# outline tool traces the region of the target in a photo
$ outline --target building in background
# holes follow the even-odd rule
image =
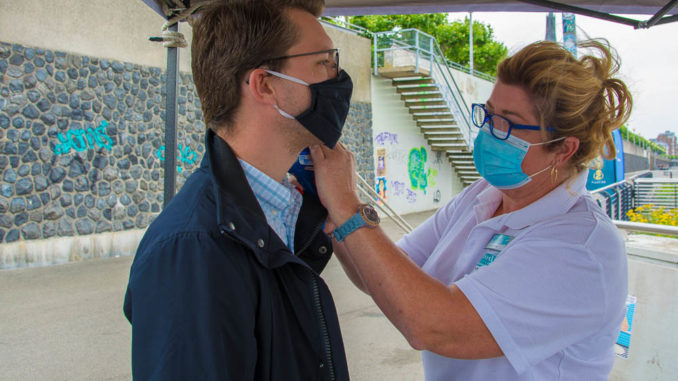
[[[657,143],[665,147],[667,155],[678,155],[678,140],[675,133],[667,130],[663,133],[660,133],[656,139]]]

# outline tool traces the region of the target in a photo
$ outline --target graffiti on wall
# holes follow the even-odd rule
[[[387,200],[387,181],[386,177],[377,177],[376,180],[376,192],[380,196],[376,198],[377,203],[381,203],[381,199],[386,200]]]
[[[376,151],[377,161],[376,174],[379,178],[380,177],[386,176],[386,162],[385,164],[386,156],[386,149],[384,148],[377,148]]]
[[[183,164],[190,165],[194,164],[198,159],[198,154],[192,150],[190,146],[183,146],[182,144],[178,144],[177,149],[178,153],[176,158],[178,162]],[[160,161],[165,161],[165,146],[163,145],[157,150],[156,155]],[[181,174],[182,170],[181,165],[177,165],[177,172]]]
[[[408,173],[411,187],[413,190],[422,189],[426,194],[427,182],[427,178],[424,167],[427,160],[427,153],[424,147],[411,149],[408,158]]]
[[[435,151],[435,159],[433,163],[436,165],[443,165],[443,152],[441,151]]]
[[[90,149],[96,149],[97,146],[108,150],[112,149],[113,141],[106,133],[106,127],[108,126],[108,122],[104,120],[97,128],[88,127],[85,129],[76,129],[70,130],[64,133],[57,133],[57,139],[60,141],[54,146],[53,150],[54,154],[59,155],[70,153],[71,149],[77,152],[81,152]]]
[[[435,180],[438,174],[438,170],[433,168],[426,168],[428,157],[425,147],[411,149],[408,158],[408,173],[410,181],[410,185],[413,190],[421,189],[426,194],[428,187],[436,185]]]
[[[402,182],[398,181],[393,181],[391,187],[392,187],[393,195],[396,196],[401,196],[405,194],[406,184]]]
[[[433,200],[436,204],[437,203],[441,201],[441,191],[438,189],[437,189],[434,194]]]
[[[398,139],[398,135],[394,133],[388,132],[382,132],[375,137],[375,141],[378,146],[383,146],[387,143],[391,145],[395,145],[399,144]]]
[[[426,171],[427,178],[427,182],[429,187],[432,187],[436,185],[436,183],[435,179],[436,179],[438,174],[438,170],[433,168],[428,168]]]
[[[407,194],[406,198],[409,204],[410,203],[416,203],[417,199],[417,193],[409,189],[407,189]]]
[[[441,193],[437,186],[436,181],[439,171],[439,167],[444,164],[445,154],[440,151],[428,151],[426,146],[412,147],[403,146],[405,142],[401,145],[398,134],[392,132],[384,131],[375,136],[374,140],[375,150],[375,189],[380,196],[385,199],[387,194],[393,199],[398,198],[404,199],[409,203],[416,203],[421,196],[418,191],[422,191],[424,195],[429,195],[426,199],[437,203],[441,201]],[[406,174],[399,176],[401,165],[406,165]],[[395,170],[387,173],[387,160]]]

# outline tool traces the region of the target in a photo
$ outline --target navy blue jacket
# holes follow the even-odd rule
[[[305,380],[349,380],[348,372],[338,319],[330,291],[318,274],[324,268],[332,253],[331,242],[321,229],[327,213],[316,200],[305,195],[297,224],[294,255],[269,226],[239,163],[229,146],[209,130],[206,139],[206,154],[199,169],[191,175],[179,192],[149,227],[139,246],[132,266],[124,304],[124,313],[132,325],[132,374],[136,380]]]

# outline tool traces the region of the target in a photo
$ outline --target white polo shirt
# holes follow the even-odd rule
[[[607,380],[614,362],[613,349],[624,313],[627,293],[627,262],[624,242],[618,230],[585,189],[587,170],[521,210],[491,218],[501,199],[501,192],[482,179],[471,185],[411,233],[403,237],[398,244],[425,272],[448,285],[454,283],[463,291],[483,320],[504,353],[502,357],[480,360],[458,360],[423,351],[426,380]]]

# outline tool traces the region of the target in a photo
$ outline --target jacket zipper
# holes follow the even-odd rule
[[[312,293],[315,310],[321,327],[321,331],[323,339],[323,346],[325,358],[325,362],[327,363],[330,381],[336,381],[335,371],[329,334],[326,321],[321,304],[318,281],[316,273],[311,268],[310,270],[312,281]],[[320,223],[313,231],[310,237],[314,237],[322,227]],[[308,247],[313,240],[312,238],[298,251],[299,254]],[[248,246],[243,241],[231,235],[232,238],[239,242],[244,246]],[[221,234],[226,234],[226,231],[220,227]]]
[[[335,381],[335,373],[330,340],[326,321],[321,304],[319,290],[318,281],[316,275],[312,271],[312,290],[314,303],[320,324],[324,342],[324,352],[330,378],[331,381]]]

